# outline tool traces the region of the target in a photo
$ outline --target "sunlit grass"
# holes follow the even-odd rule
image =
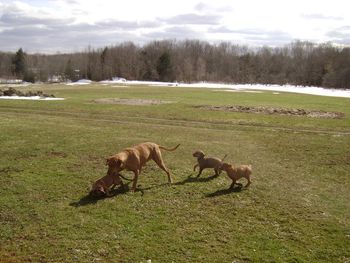
[[[34,87],[67,99],[59,102],[30,101],[0,101],[0,243],[0,256],[6,262],[95,262],[145,262],[150,259],[154,262],[346,262],[350,260],[349,210],[350,125],[349,121],[350,107],[349,99],[333,98],[291,94],[281,94],[277,97],[271,93],[255,94],[214,92],[209,90],[170,88],[90,86],[72,87],[62,85]],[[150,162],[142,172],[137,193],[117,191],[114,197],[97,200],[86,197],[91,182],[106,174],[105,157],[143,141],[152,141],[167,146],[181,145],[177,151],[163,153],[164,161],[174,176],[175,183],[168,186],[166,174]],[[221,157],[228,153],[227,161],[234,163],[253,164],[253,183],[249,189],[229,191],[230,181],[224,173],[217,177],[212,177],[214,171],[206,170],[198,180],[194,178],[192,153],[199,148],[209,155]],[[193,105],[231,105],[257,105],[337,111],[346,113],[344,119],[316,119],[297,117],[211,111],[196,109]],[[94,104],[93,99],[114,97],[171,100],[173,104],[142,106]],[[133,177],[127,171],[126,176]]]

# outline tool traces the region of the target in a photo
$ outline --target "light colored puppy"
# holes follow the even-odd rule
[[[236,181],[243,177],[247,179],[248,183],[244,186],[247,187],[251,184],[252,165],[243,165],[235,166],[227,163],[223,163],[221,167],[222,170],[226,171],[227,175],[231,178],[232,182],[230,189],[232,189],[236,183]]]
[[[218,158],[214,157],[205,157],[205,155],[203,151],[198,150],[193,153],[193,157],[196,157],[198,163],[194,165],[193,170],[195,171],[198,166],[199,168],[199,172],[197,176],[198,177],[199,177],[204,169],[209,168],[213,168],[215,172],[215,175],[219,175],[221,172],[220,168],[222,164],[222,162],[226,157],[227,155],[224,156],[222,160]]]
[[[117,185],[121,185],[122,188],[124,188],[124,186],[119,174],[115,174],[111,175],[107,174],[107,175],[97,180],[92,186],[90,193],[91,196],[98,197],[105,195],[107,196],[111,196],[110,191],[110,190],[115,188]]]

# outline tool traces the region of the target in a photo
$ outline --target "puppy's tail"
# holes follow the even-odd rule
[[[169,149],[159,145],[159,148],[163,150],[169,151],[173,151],[177,149],[180,145],[179,143],[178,145],[173,148]]]

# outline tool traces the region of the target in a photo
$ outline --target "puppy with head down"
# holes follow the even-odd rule
[[[203,151],[198,150],[193,153],[193,157],[196,157],[198,162],[194,167],[193,170],[195,171],[198,166],[199,168],[199,172],[197,176],[198,177],[199,177],[204,169],[209,168],[213,168],[216,176],[220,174],[221,172],[220,168],[222,164],[222,162],[226,157],[227,155],[224,156],[222,160],[218,158],[214,157],[205,157],[205,155]]]
[[[226,171],[227,175],[231,178],[232,182],[230,189],[234,188],[234,184],[235,185],[237,180],[244,177],[249,182],[244,186],[247,187],[251,184],[252,165],[243,165],[235,166],[227,163],[223,163],[220,169]]]
[[[91,196],[98,197],[106,195],[107,196],[111,196],[110,191],[110,190],[114,189],[117,185],[121,185],[122,189],[124,187],[123,183],[119,175],[120,174],[115,174],[111,175],[107,174],[107,175],[97,180],[92,186],[90,193]]]

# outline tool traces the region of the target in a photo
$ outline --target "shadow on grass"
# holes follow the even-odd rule
[[[89,194],[81,198],[79,201],[75,202],[71,202],[69,205],[74,207],[78,207],[83,206],[95,204],[99,201],[107,198],[111,198],[121,194],[123,194],[129,191],[129,189],[127,185],[124,185],[124,188],[119,187],[121,188],[114,189],[110,191],[110,196],[92,197],[94,196],[89,195]]]
[[[230,188],[226,189],[218,190],[212,193],[204,195],[206,196],[204,197],[210,197],[208,198],[215,197],[225,195],[231,194],[232,193],[236,193],[240,192],[246,188],[242,188],[242,186],[237,186],[239,187]]]
[[[185,180],[178,182],[174,183],[174,185],[183,185],[187,183],[204,182],[208,182],[218,177],[220,175],[211,175],[213,176],[205,177],[194,177],[188,176]]]
[[[171,184],[169,183],[161,183],[163,184],[155,185],[143,188],[140,188],[140,184],[136,189],[136,192],[141,192],[142,196],[144,195],[144,191],[150,190],[156,188],[160,188],[166,186],[171,186]]]

